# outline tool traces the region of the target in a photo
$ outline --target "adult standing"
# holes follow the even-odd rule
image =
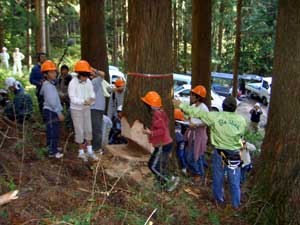
[[[1,67],[5,69],[9,69],[9,61],[10,57],[8,53],[7,54],[7,49],[8,48],[4,47],[3,46],[2,51],[0,54],[1,63]]]
[[[13,68],[13,74],[22,74],[22,61],[25,57],[19,50],[19,48],[15,48],[15,52],[13,54],[13,63],[14,61]]]
[[[40,95],[40,92],[42,85],[44,81],[44,76],[41,71],[41,64],[47,60],[46,55],[46,53],[40,52],[41,53],[37,53],[37,63],[32,69],[30,75],[30,83],[36,86],[36,94],[38,102],[39,108],[41,115],[43,114],[43,106],[44,100],[43,96]]]

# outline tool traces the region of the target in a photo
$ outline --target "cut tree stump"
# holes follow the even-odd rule
[[[133,122],[132,128],[129,124],[126,118],[127,117],[122,117],[121,121],[122,127],[122,136],[126,137],[129,141],[128,148],[129,151],[133,151],[135,150],[142,151],[144,150],[150,153],[152,153],[154,149],[152,145],[152,144],[149,143],[149,140],[147,135],[143,133],[144,127],[144,126],[141,122],[137,120]]]

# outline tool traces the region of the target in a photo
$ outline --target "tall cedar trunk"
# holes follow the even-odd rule
[[[1,47],[1,50],[4,45],[4,30],[3,21],[4,20],[0,19],[0,49]],[[0,18],[3,18],[3,11],[2,7],[3,7],[1,3],[0,6]]]
[[[113,16],[112,14],[113,20],[113,46],[112,57],[112,61],[113,65],[117,65],[117,44],[118,40],[117,29],[117,15],[116,10],[117,12],[116,0],[112,0],[112,12]]]
[[[188,43],[187,38],[187,16],[185,11],[183,18],[184,16],[183,25],[183,57],[184,59],[183,68],[184,66],[183,70],[186,75],[187,72],[188,61],[187,52],[187,47]]]
[[[35,46],[36,52],[46,52],[46,24],[45,5],[45,0],[35,0],[35,10],[37,22],[36,33],[36,48]]]
[[[127,52],[128,46],[128,34],[127,36],[128,28],[127,30],[128,26],[128,2],[127,0],[123,0],[123,53],[124,67],[124,71],[127,72],[127,68],[128,56]]]
[[[183,0],[178,0],[178,6],[177,10],[178,14],[178,29],[177,27],[178,33],[178,44],[177,49],[178,61],[181,57],[180,58],[181,53],[180,55],[181,49],[181,43],[183,39],[182,35],[183,33],[183,10],[182,8],[183,4]],[[182,70],[181,69],[179,65],[178,66],[178,71]]]
[[[217,71],[221,72],[222,66],[221,57],[222,59],[222,45],[223,35],[223,31],[224,21],[223,23],[224,17],[224,13],[225,7],[224,0],[221,0],[220,4],[219,13],[220,19],[219,23],[218,38],[218,58],[219,62],[217,67]]]
[[[46,49],[47,53],[49,56],[50,58],[51,56],[51,50],[50,35],[50,25],[49,21],[45,20],[46,34]],[[45,14],[47,17],[48,11],[48,0],[45,0]]]
[[[31,67],[32,61],[31,50],[32,46],[31,45],[32,29],[31,12],[31,0],[28,0],[27,3],[27,23],[26,40],[26,53],[27,51],[26,58],[26,62],[28,69]]]
[[[237,96],[238,82],[239,63],[240,58],[240,54],[241,36],[241,20],[242,0],[238,0],[237,5],[237,11],[236,28],[236,32],[235,51],[234,61],[233,78],[233,89],[232,94],[235,98]]]
[[[206,104],[210,107],[211,74],[210,76],[211,54],[211,13],[212,7],[211,0],[193,0],[192,4],[192,85],[193,87],[200,84],[206,87],[207,91]]]
[[[92,67],[103,70],[106,74],[106,80],[109,80],[108,65],[107,51],[106,40],[105,28],[104,9],[104,0],[80,0],[80,20],[81,42],[81,58],[88,61]]]
[[[178,68],[178,45],[177,28],[177,0],[175,0],[173,6],[173,71],[176,72],[177,72]]]
[[[171,0],[153,0],[149,1],[129,0],[128,48],[128,71],[146,74],[163,74],[157,78],[149,77],[138,77],[128,76],[127,82],[127,90],[124,103],[124,114],[130,125],[136,120],[140,120],[146,127],[150,127],[151,117],[145,106],[140,99],[147,92],[151,90],[157,91],[161,95],[164,109],[170,117],[170,124],[172,127],[173,109],[172,103],[173,87],[172,70],[172,23]],[[169,74],[169,76],[164,75]]]
[[[300,10],[300,1],[296,0],[284,1],[286,0],[279,0],[279,11],[277,23],[277,27],[275,51],[273,77],[270,107],[268,122],[266,129],[266,134],[262,148],[262,154],[261,158],[262,166],[257,178],[259,181],[258,186],[262,191],[262,197],[269,205],[273,206],[273,210],[272,215],[265,215],[269,221],[263,224],[299,224],[300,218],[300,206],[299,202],[300,196],[300,176],[299,172],[300,168],[300,132],[299,134],[300,121],[299,117],[300,111],[300,104],[298,96],[300,95],[300,70],[299,66],[300,56]]]

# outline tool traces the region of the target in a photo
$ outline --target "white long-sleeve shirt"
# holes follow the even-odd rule
[[[242,167],[244,167],[250,164],[251,162],[250,150],[251,151],[255,151],[256,149],[255,145],[252,144],[248,142],[246,142],[246,146],[241,150],[241,159],[243,162]]]
[[[70,108],[73,109],[77,110],[81,110],[91,107],[83,104],[87,99],[93,98],[95,99],[95,94],[93,86],[91,81],[88,79],[84,82],[80,82],[78,78],[76,77],[74,77],[69,84],[68,91],[69,96],[71,104],[70,103]]]
[[[14,52],[13,54],[13,58],[14,62],[20,62],[26,57],[20,52]]]

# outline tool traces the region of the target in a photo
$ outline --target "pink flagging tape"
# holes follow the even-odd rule
[[[150,74],[134,73],[130,72],[129,71],[128,76],[140,77],[149,78],[157,78],[161,79],[166,78],[173,78],[173,75],[171,74]]]

